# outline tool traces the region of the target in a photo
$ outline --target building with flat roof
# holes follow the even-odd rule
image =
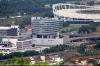
[[[17,46],[17,51],[22,52],[30,50],[33,50],[32,43],[32,39],[28,39],[24,40],[19,40],[16,42]]]
[[[17,39],[9,38],[2,38],[0,41],[0,53],[4,54],[8,54],[12,52],[16,52],[17,48],[16,43]]]
[[[32,33],[33,33],[33,37],[35,37],[36,36],[37,38],[42,38],[43,37],[44,38],[56,37],[58,32],[59,32],[60,28],[62,28],[63,25],[63,20],[60,20],[55,18],[37,18],[37,19],[32,18]],[[34,35],[36,35],[34,36]]]
[[[30,36],[31,34],[31,32],[23,32],[25,33],[20,32],[19,26],[17,25],[13,25],[9,26],[0,26],[0,53],[7,54],[14,52],[19,52],[31,50],[33,49],[32,46],[32,40]]]
[[[25,39],[18,37],[12,37],[14,38],[10,37],[5,37],[7,38],[2,38],[0,41],[0,53],[7,54],[14,52],[22,52],[30,50],[33,50],[32,43],[32,39]]]
[[[32,16],[32,30],[33,40],[33,44],[40,45],[51,45],[56,44],[54,45],[59,44],[63,44],[62,40],[64,39],[59,38],[58,33],[59,35],[59,31],[63,26],[63,20],[56,18],[39,18],[41,17],[33,18]]]
[[[14,36],[19,36],[19,26],[17,25],[12,25],[10,26],[0,26],[0,37],[1,37]]]

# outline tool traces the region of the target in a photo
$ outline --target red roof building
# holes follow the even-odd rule
[[[32,26],[30,25],[25,25],[24,29],[25,27],[25,30],[32,30]]]

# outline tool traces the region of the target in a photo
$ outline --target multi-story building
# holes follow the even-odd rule
[[[2,38],[0,41],[0,53],[7,54],[14,52],[22,52],[30,50],[33,50],[32,43],[32,39],[23,39],[19,37],[5,37],[7,38]]]
[[[17,25],[13,25],[9,26],[0,26],[0,53],[7,54],[12,53],[10,52],[14,52],[18,49],[17,48],[16,42],[18,41],[19,33],[19,26]]]
[[[33,49],[32,44],[32,39],[28,39],[24,40],[19,40],[15,43],[17,43],[17,51],[21,51],[22,52],[26,51],[31,50]]]
[[[19,26],[17,25],[13,25],[11,26],[0,26],[0,37],[1,37],[14,36],[19,36]]]
[[[63,20],[56,18],[42,18],[38,17],[36,18],[32,18],[32,30],[33,40],[33,44],[40,45],[52,45],[63,44],[63,39],[62,38],[58,38],[60,37],[58,36],[60,28],[62,28],[63,24]]]
[[[33,49],[32,44],[32,40],[30,36],[31,32],[26,32],[23,34],[24,33],[20,33],[20,31],[19,26],[16,26],[15,25],[11,26],[7,27],[9,26],[0,26],[0,53],[7,54],[14,52],[20,52],[24,51],[31,50]]]
[[[4,39],[1,39],[0,44],[0,53],[4,54],[8,54],[12,52],[15,52],[17,50],[16,43],[17,39],[8,38],[10,39],[6,38],[2,38]]]
[[[58,32],[59,32],[60,28],[63,26],[63,21],[62,20],[58,20],[58,19],[52,19],[52,18],[37,18],[37,19],[34,19],[32,18],[32,30],[33,30],[33,35],[34,37],[36,36],[37,38],[53,38],[56,37]],[[36,35],[34,36],[34,35]]]

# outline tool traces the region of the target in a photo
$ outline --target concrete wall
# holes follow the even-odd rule
[[[52,46],[57,45],[63,44],[63,39],[61,38],[51,39],[53,38],[45,38],[47,39],[43,38],[44,39],[40,38],[33,38],[33,44],[43,46],[41,45],[45,46],[43,45],[47,46],[51,46],[54,45]]]

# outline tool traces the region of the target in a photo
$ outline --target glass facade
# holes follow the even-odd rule
[[[61,27],[62,29],[63,24],[63,20],[55,19],[50,18],[44,19],[46,18],[40,18],[42,19],[38,19],[32,20],[32,30],[33,34],[35,34],[39,37],[43,37],[41,36],[42,34],[44,38],[47,38],[47,35],[56,35],[57,33],[57,31],[58,33]]]

